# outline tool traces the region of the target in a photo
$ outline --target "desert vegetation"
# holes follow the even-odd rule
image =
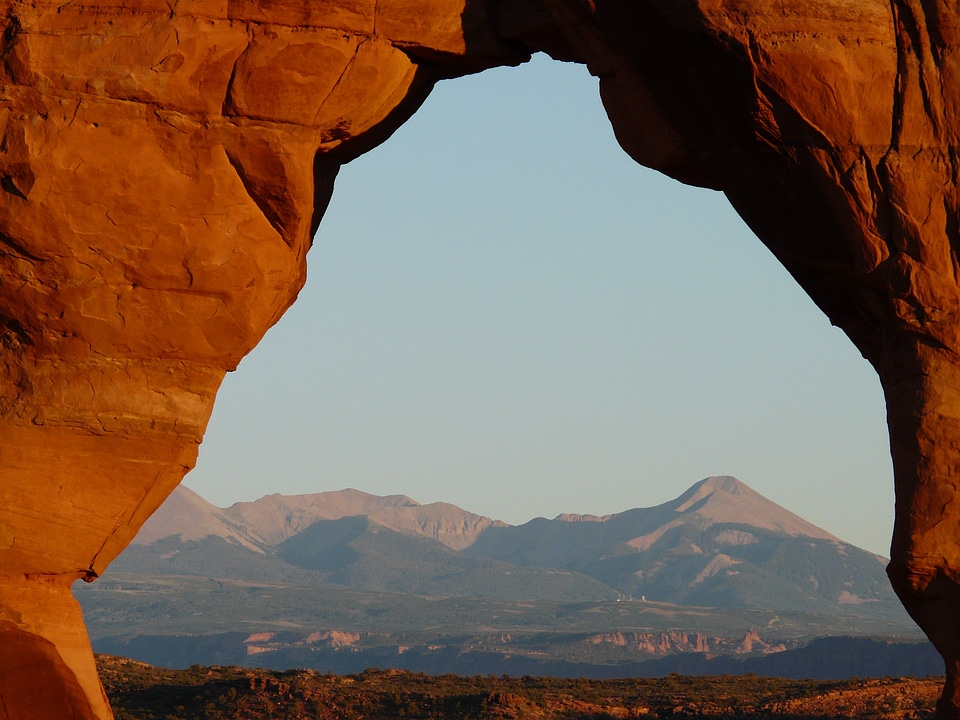
[[[192,666],[183,670],[166,670],[123,658],[98,656],[99,671],[119,720],[342,720],[419,718],[424,720],[516,718],[567,720],[625,718],[744,718],[798,720],[834,720],[838,718],[916,720],[931,718],[942,678],[877,679],[830,681],[772,679],[750,675],[695,678],[673,675],[658,679],[638,678],[611,680],[565,679],[537,677],[430,675],[402,671],[370,669],[358,674],[344,676],[301,670],[278,672],[248,668]]]

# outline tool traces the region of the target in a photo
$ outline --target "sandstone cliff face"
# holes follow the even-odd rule
[[[887,396],[899,500],[890,576],[905,603],[947,659],[948,686],[939,717],[960,717],[960,623],[952,609],[960,599],[960,510],[953,474],[960,465],[960,403],[957,158],[957,7],[933,0],[829,0],[782,5],[759,0],[516,0],[318,0],[82,0],[63,5],[42,0],[0,0],[0,568],[0,619],[16,642],[4,643],[4,656],[42,658],[78,717],[110,717],[68,584],[97,576],[191,467],[220,381],[293,301],[305,277],[305,255],[341,164],[383,141],[414,111],[437,79],[520,62],[537,50],[584,63],[601,79],[601,94],[622,145],[635,159],[684,181],[722,189],[761,238],[834,322],[842,327],[879,371]],[[18,685],[0,671],[3,699]]]
[[[837,326],[841,327],[878,371],[886,396],[897,492],[897,512],[889,575],[905,606],[946,659],[947,683],[938,718],[960,718],[960,626],[954,610],[960,598],[960,521],[955,474],[960,458],[957,436],[960,402],[958,287],[957,94],[957,6],[938,2],[839,0],[782,7],[752,0],[630,3],[600,0],[590,8],[566,1],[553,6],[568,39],[601,80],[601,93],[622,145],[636,159],[684,181],[720,188],[759,236]]]
[[[94,580],[192,466],[220,381],[293,301],[305,277],[305,256],[340,163],[382,140],[415,109],[435,80],[448,72],[444,58],[464,52],[462,7],[428,9],[389,2],[324,3],[146,2],[81,2],[74,4],[4,2],[0,31],[0,459],[0,620],[9,620],[25,634],[22,642],[46,649],[51,642],[84,688],[95,716],[109,716],[69,584],[78,578]],[[475,35],[490,48],[463,64],[463,72],[514,58],[480,27]],[[416,53],[436,54],[439,62],[420,67]]]

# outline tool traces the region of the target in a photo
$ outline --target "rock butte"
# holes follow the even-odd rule
[[[70,583],[97,577],[192,465],[220,382],[294,300],[305,278],[305,256],[341,165],[381,142],[415,111],[437,80],[524,61],[535,51],[586,64],[600,80],[600,93],[620,143],[634,159],[686,183],[721,189],[765,244],[878,371],[885,392],[898,498],[889,577],[905,605],[945,658],[947,681],[937,718],[960,718],[960,338],[960,220],[958,216],[958,6],[936,0],[561,0],[152,0],[0,0],[0,344],[0,709],[13,718],[110,718]]]

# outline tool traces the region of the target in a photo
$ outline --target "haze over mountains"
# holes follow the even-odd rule
[[[133,542],[137,544],[149,544],[164,537],[178,536],[183,540],[196,540],[211,536],[221,537],[249,548],[264,551],[305,530],[318,521],[364,516],[376,524],[398,532],[429,537],[456,551],[468,546],[487,528],[493,526],[507,527],[504,523],[470,513],[450,504],[436,503],[424,506],[403,495],[375,496],[353,489],[305,495],[286,496],[278,494],[268,495],[254,502],[237,503],[226,509],[217,508],[181,484],[161,508],[145,524]]]
[[[712,477],[699,482],[675,500],[650,508],[633,509],[603,517],[569,514],[513,526],[442,503],[422,505],[403,495],[380,497],[353,490],[294,496],[273,495],[221,510],[182,485],[144,527],[129,550],[115,563],[115,570],[235,578],[254,572],[259,578],[370,591],[519,600],[544,598],[577,601],[640,597],[655,601],[728,608],[758,608],[892,618],[903,616],[884,576],[884,559],[846,543],[770,501],[733,477]]]
[[[379,497],[353,490],[294,496],[274,495],[220,509],[181,485],[98,582],[76,590],[96,650],[170,666],[235,663],[353,672],[372,665],[434,672],[547,674],[604,677],[641,673],[766,671],[811,676],[811,668],[831,666],[808,641],[819,636],[918,636],[890,589],[881,557],[852,546],[773,503],[730,476],[703,479],[673,501],[601,517],[569,514],[514,526],[443,503],[422,505],[403,495]],[[876,672],[876,661],[896,675],[931,667],[929,646],[885,646],[885,640],[849,653],[861,659],[836,671],[852,675]]]

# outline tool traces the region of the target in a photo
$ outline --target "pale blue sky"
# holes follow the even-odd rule
[[[223,385],[198,464],[185,483],[220,507],[276,492],[295,494],[353,487],[376,494],[404,493],[423,503],[443,500],[514,524],[567,512],[603,514],[665,502],[707,475],[732,474],[771,499],[850,542],[886,556],[893,514],[892,478],[881,393],[875,373],[841,332],[832,326],[716,192],[688,188],[637,165],[617,146],[592,79],[583,68],[540,58],[521,68],[500,69],[440,84],[417,115],[382,146],[344,168],[309,259],[309,280],[297,303]]]

